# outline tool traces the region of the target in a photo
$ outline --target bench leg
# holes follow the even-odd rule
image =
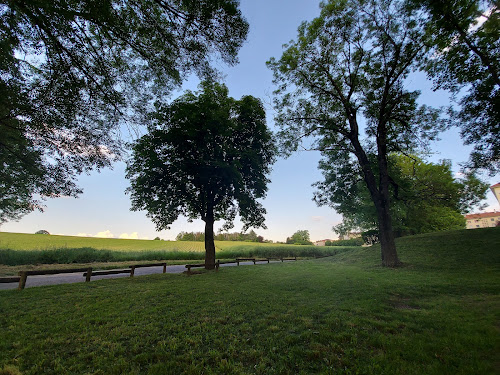
[[[90,282],[92,274],[92,268],[88,268],[87,271],[86,276],[86,280],[84,281],[89,282]]]
[[[163,273],[166,273],[166,263],[164,263],[163,266]]]
[[[132,266],[131,268],[130,277],[134,277],[135,270],[135,266]]]
[[[19,275],[20,275],[20,277],[18,289],[20,290],[24,289],[26,284],[27,278],[27,272],[23,271],[21,271]]]

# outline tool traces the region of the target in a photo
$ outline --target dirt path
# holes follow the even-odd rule
[[[49,285],[65,284],[85,282],[82,271],[77,273],[73,273],[50,275],[33,275],[28,276],[25,288]],[[162,273],[163,269],[162,265],[157,267],[137,268],[136,267],[134,277],[146,275]],[[186,271],[185,265],[172,265],[166,267],[166,273],[181,273]],[[116,278],[131,277],[127,274],[117,274],[115,275],[92,276],[91,281],[106,279]],[[13,283],[0,283],[0,290],[16,289],[18,286],[18,282]],[[236,263],[230,263],[228,264],[221,264],[220,267],[236,266]],[[240,265],[253,265],[253,262],[240,262]],[[259,264],[268,264],[266,263],[256,263]]]

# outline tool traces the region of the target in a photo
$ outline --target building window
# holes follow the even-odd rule
[[[491,217],[491,221],[494,221],[496,219],[492,218]]]
[[[481,226],[477,225],[475,226],[478,228]]]

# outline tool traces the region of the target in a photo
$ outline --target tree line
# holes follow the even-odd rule
[[[214,240],[219,241],[233,241],[254,242],[261,243],[270,241],[264,239],[264,236],[257,235],[256,231],[251,230],[247,233],[238,232],[228,233],[222,233],[214,234]],[[176,241],[194,241],[205,242],[205,232],[180,232],[176,237]]]

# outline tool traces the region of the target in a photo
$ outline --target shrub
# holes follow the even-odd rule
[[[50,233],[46,230],[40,230],[38,231],[34,234],[39,234],[50,235]]]
[[[356,238],[345,240],[340,240],[332,242],[331,246],[362,246],[364,243],[363,238],[359,237],[357,238]]]

